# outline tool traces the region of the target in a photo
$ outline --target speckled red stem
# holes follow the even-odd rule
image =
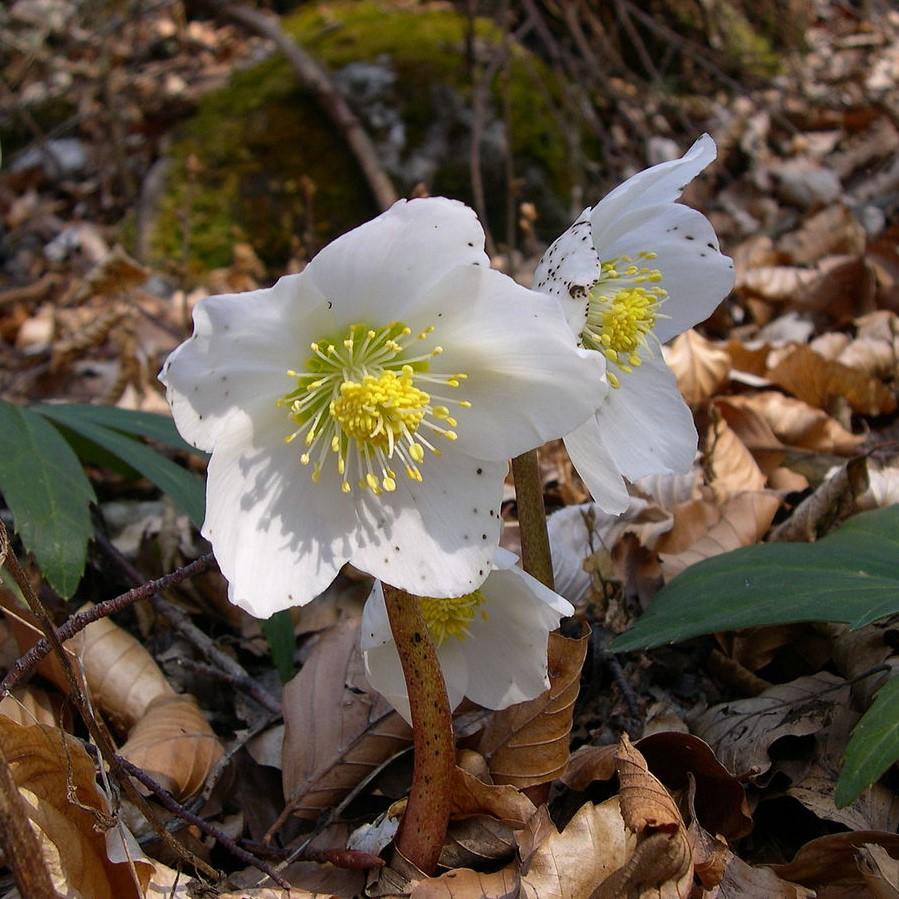
[[[444,681],[435,649],[416,597],[384,583],[384,592],[388,616],[405,677],[412,718],[414,761],[412,784],[405,813],[396,839],[396,847],[403,856],[429,876],[435,870],[447,831],[450,808],[450,793],[455,764],[455,751],[451,712]]]

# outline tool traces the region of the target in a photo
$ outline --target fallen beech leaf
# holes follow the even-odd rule
[[[694,722],[694,732],[711,746],[716,756],[729,771],[739,778],[748,776],[755,781],[773,766],[768,750],[780,737],[816,734],[830,723],[834,705],[849,703],[849,688],[845,680],[826,672],[774,686],[757,697],[716,705],[707,711]],[[798,879],[783,874],[788,879]]]
[[[751,866],[729,851],[722,881],[711,895],[718,899],[814,899],[816,893],[808,888],[781,878],[769,868]]]
[[[63,699],[57,694],[52,695],[38,687],[29,684],[23,687],[17,687],[12,690],[11,694],[0,700],[0,714],[22,725],[40,724],[58,727],[62,721],[63,707]]]
[[[156,780],[177,798],[182,800],[191,798],[201,791],[210,773],[224,753],[224,749],[191,695],[160,695],[149,704],[142,719],[136,724],[120,751],[122,755]]]
[[[846,347],[850,343],[851,339],[849,335],[841,332],[825,332],[810,342],[809,348],[826,359],[831,360],[835,360]]]
[[[859,869],[870,891],[879,899],[897,899],[899,895],[899,861],[891,857],[884,848],[875,844],[866,844],[859,849],[856,858]]]
[[[689,405],[695,406],[713,396],[726,379],[731,367],[731,360],[728,352],[705,338],[692,328],[677,337],[665,351],[665,360],[676,376],[678,387]]]
[[[479,815],[459,821],[451,821],[438,861],[439,866],[446,869],[495,867],[497,863],[508,862],[516,853],[516,844],[512,827],[488,815]]]
[[[107,802],[96,789],[96,768],[78,741],[57,728],[45,725],[22,726],[0,715],[0,740],[12,774],[28,809],[28,816],[39,839],[43,855],[55,887],[61,894],[78,899],[140,899],[149,879],[152,865],[132,855],[134,864],[110,862],[106,841],[128,839],[116,827]]]
[[[767,374],[768,368],[767,361],[771,346],[766,343],[751,345],[735,339],[730,339],[726,345],[727,352],[731,359],[732,369],[752,374],[764,378]]]
[[[515,787],[508,785],[495,785],[485,783],[471,774],[456,766],[451,798],[451,817],[456,818],[485,814],[490,815],[513,827],[522,828],[535,813],[536,808],[530,800]]]
[[[774,368],[769,373],[770,379],[798,398],[818,408],[827,409],[835,398],[844,397],[854,411],[862,414],[877,415],[891,412],[896,409],[896,399],[883,383],[867,374],[837,362],[827,360],[806,346],[798,346]]]
[[[778,248],[789,257],[792,262],[800,264],[812,264],[817,262],[823,257],[830,254],[859,255],[864,252],[866,241],[865,230],[855,217],[849,208],[841,204],[834,204],[823,209],[803,222],[799,229],[785,235],[778,243]]]
[[[890,380],[896,371],[899,360],[899,348],[896,340],[887,341],[871,337],[861,337],[853,341],[844,348],[837,357],[837,361],[843,365],[879,379]]]
[[[765,474],[770,475],[783,461],[785,454],[785,448],[772,429],[766,418],[750,405],[730,402],[733,397],[717,397],[714,402],[714,409],[751,453],[754,459]]]
[[[785,446],[850,456],[864,440],[864,435],[854,435],[825,413],[800,400],[794,399],[772,390],[751,395],[729,396],[725,400],[728,406],[738,408],[750,408],[766,420],[772,431]]]
[[[527,899],[580,899],[591,896],[603,881],[624,865],[636,845],[636,837],[626,829],[620,810],[618,797],[613,797],[599,805],[589,802],[583,805],[560,833],[551,822],[544,806],[534,817],[526,830],[518,834],[522,856],[521,895]]]
[[[840,895],[848,896],[865,896],[866,878],[857,861],[859,850],[868,845],[875,845],[882,848],[893,859],[899,858],[899,838],[896,834],[876,831],[861,831],[827,835],[810,841],[800,848],[790,863],[769,866],[779,877],[802,884],[811,888],[842,888],[847,891]]]
[[[733,494],[745,491],[757,491],[763,489],[767,479],[753,458],[752,454],[724,419],[719,419],[710,425],[706,440],[705,451],[709,473],[709,481],[719,501],[723,501]]]
[[[647,830],[662,830],[670,834],[685,825],[675,802],[668,791],[650,771],[644,757],[633,745],[625,734],[621,738],[616,751],[616,761],[620,784],[621,813],[626,825],[631,831],[640,834]]]
[[[560,777],[561,782],[573,790],[583,792],[595,781],[608,781],[617,774],[616,746],[612,745],[598,746],[586,745],[580,747],[570,758],[565,771]]]
[[[580,674],[586,654],[589,633],[588,629],[580,638],[570,639],[553,632],[549,635],[548,648],[549,689],[534,700],[512,706],[492,715],[480,739],[478,750],[488,761],[494,781],[522,788],[552,781],[565,769],[569,756],[569,740],[575,701],[579,690]]]
[[[705,535],[676,555],[660,554],[662,570],[667,581],[691,565],[701,560],[741,547],[757,543],[766,532],[780,504],[780,499],[773,494],[761,492],[747,492],[731,496],[721,508],[721,519],[709,529]]]
[[[755,295],[770,302],[784,302],[797,299],[801,293],[820,278],[820,271],[795,266],[777,265],[757,267],[746,272],[739,287],[742,293]]]
[[[285,686],[283,698],[285,733],[282,754],[282,781],[288,812],[305,819],[316,819],[323,810],[333,807],[369,773],[411,743],[411,732],[408,726],[384,699],[370,690],[364,677],[358,635],[359,620],[347,618],[322,634],[299,673]]]
[[[662,554],[675,555],[684,551],[707,534],[710,529],[721,520],[721,507],[716,503],[704,497],[679,504],[673,511],[673,523],[671,529],[660,537],[654,547],[657,553]]]
[[[482,873],[466,868],[458,868],[448,871],[439,877],[426,879],[416,884],[410,895],[410,899],[465,899],[476,896],[486,899],[514,899],[520,895],[520,884],[517,862],[493,873]]]
[[[127,733],[132,726],[143,718],[151,702],[159,696],[174,696],[175,692],[152,656],[136,638],[107,618],[102,618],[90,624],[66,644],[80,659],[85,678],[93,698],[116,728]],[[94,605],[89,603],[78,611],[90,609]]]

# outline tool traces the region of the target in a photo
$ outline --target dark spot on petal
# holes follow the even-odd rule
[[[483,469],[479,467],[479,468],[476,469],[476,474],[478,475],[482,475],[483,473]]]

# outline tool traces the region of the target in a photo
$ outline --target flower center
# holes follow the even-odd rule
[[[428,449],[437,456],[441,452],[423,435],[422,430],[451,441],[456,439],[457,420],[450,414],[449,404],[468,409],[470,402],[440,396],[430,391],[441,387],[458,388],[467,375],[460,373],[445,375],[430,372],[430,362],[444,351],[439,345],[423,353],[409,352],[412,341],[428,341],[434,329],[429,327],[412,337],[412,330],[397,321],[377,330],[362,323],[351,325],[343,336],[318,340],[310,345],[311,353],[303,372],[288,371],[297,385],[278,400],[278,405],[288,408],[288,419],[296,429],[285,438],[288,444],[302,436],[305,448],[300,458],[301,464],[312,465],[312,480],[318,482],[329,452],[335,455],[343,493],[352,492],[351,476],[360,488],[377,493],[396,490],[396,474],[393,465],[403,468],[410,480],[423,480],[419,467]]]
[[[600,276],[588,293],[588,305],[587,320],[581,335],[584,346],[600,351],[623,373],[628,374],[642,363],[641,352],[652,352],[648,339],[660,315],[660,309],[667,296],[667,290],[657,285],[663,280],[661,271],[639,263],[655,259],[656,253],[640,252],[637,263],[630,256],[624,256],[601,263]],[[608,371],[607,376],[612,387],[620,387],[620,382],[616,373]]]
[[[470,634],[468,627],[478,612],[478,608],[487,601],[480,589],[463,596],[454,598],[435,598],[423,597],[419,600],[423,617],[438,648],[449,636],[464,641]],[[487,621],[488,615],[487,609],[481,609],[480,616]]]

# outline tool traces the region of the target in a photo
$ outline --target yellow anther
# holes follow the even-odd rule
[[[393,478],[388,476],[382,479],[382,485],[385,491],[392,492],[396,490],[396,482]]]
[[[436,598],[424,597],[419,600],[422,615],[435,642],[439,646],[449,638],[464,640],[469,636],[469,626],[478,614],[486,621],[486,610],[478,610],[486,601],[482,592],[478,590],[457,598]]]

